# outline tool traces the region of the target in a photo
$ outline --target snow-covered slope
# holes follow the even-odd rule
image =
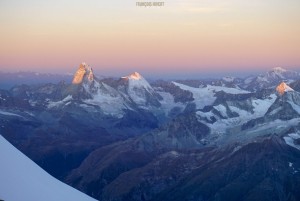
[[[127,86],[127,93],[130,98],[138,105],[145,105],[149,104],[149,99],[151,99],[155,98],[155,91],[143,76],[138,73],[139,72],[135,72],[130,75],[123,77],[122,78],[126,84]]]
[[[135,72],[130,75],[129,75],[121,78],[123,79],[127,79],[129,82],[129,89],[131,90],[135,88],[143,88],[149,91],[150,92],[154,91],[153,90],[149,83],[145,80],[145,78],[137,72]]]
[[[94,199],[67,185],[61,182],[54,178],[42,169],[13,146],[8,142],[0,135],[0,159],[1,163],[0,174],[0,199],[7,201],[95,201]]]
[[[217,91],[218,92],[223,91],[226,93],[231,94],[246,94],[250,92],[236,88],[232,88],[220,86],[216,86],[208,85],[206,87],[198,88],[192,87],[182,84],[175,82],[173,82],[174,84],[184,90],[189,91],[193,94],[194,101],[197,107],[197,109],[201,109],[206,106],[212,105],[216,99],[215,95]]]

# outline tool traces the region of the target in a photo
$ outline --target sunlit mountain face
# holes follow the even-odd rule
[[[299,87],[300,77],[299,72],[278,67],[263,73],[241,77],[226,75],[219,79],[200,79],[152,80],[133,70],[128,76],[100,77],[96,75],[91,65],[84,62],[74,69],[74,74],[64,81],[63,77],[57,76],[62,81],[47,83],[37,83],[17,84],[10,88],[0,90],[0,134],[8,141],[32,160],[26,159],[26,164],[36,163],[54,177],[88,195],[98,200],[106,201],[185,200],[195,201],[202,200],[300,200],[299,186],[300,186],[300,95]],[[0,191],[0,199],[3,194],[8,198],[18,192],[26,193],[27,188],[20,190],[16,184],[11,194]],[[11,178],[7,176],[0,181],[1,186],[18,182],[20,178]],[[14,167],[3,169],[1,175],[14,175]],[[9,158],[11,163],[17,164],[17,158],[3,153],[1,157]],[[9,149],[3,151],[13,153],[14,148],[3,139],[3,144]],[[31,172],[33,178],[38,177],[34,170],[41,171],[35,167]],[[57,191],[56,180],[50,187]],[[50,181],[48,175],[41,182]],[[20,74],[9,74],[17,79]],[[45,75],[36,73],[37,77]],[[59,193],[65,193],[60,188]]]

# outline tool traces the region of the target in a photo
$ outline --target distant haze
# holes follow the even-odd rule
[[[116,0],[112,1],[96,0],[78,1],[80,0],[42,1],[35,0],[21,1],[1,0],[0,5],[0,71],[32,71],[58,73],[75,72],[79,64],[84,61],[94,68],[97,74],[121,76],[137,71],[148,77],[194,77],[224,74],[229,75],[265,71],[278,65],[288,69],[296,69],[300,67],[300,0],[254,0],[250,1],[230,0],[166,0],[164,7],[146,8],[137,7],[135,1],[129,0]]]

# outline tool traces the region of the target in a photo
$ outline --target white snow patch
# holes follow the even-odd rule
[[[106,90],[101,90],[98,86],[98,90],[95,94],[91,95],[94,97],[92,99],[88,99],[83,101],[85,103],[99,106],[105,114],[115,116],[119,118],[123,117],[124,114],[123,109],[131,109],[126,104],[123,98],[116,90],[109,86],[103,83],[103,87],[104,86]]]
[[[246,84],[250,84],[254,79],[254,77],[250,77],[244,80],[245,85]]]
[[[8,201],[21,201],[25,200],[30,201],[72,201],[96,201],[96,200],[65,184],[56,179],[42,169],[8,142],[0,135],[0,158],[1,162],[0,181],[0,191],[1,199]]]
[[[250,93],[249,91],[241,90],[241,89],[225,87],[221,86],[215,86],[209,85],[206,87],[202,88],[198,88],[192,87],[182,84],[174,82],[172,83],[184,90],[190,91],[193,95],[195,105],[196,103],[197,109],[201,109],[205,107],[205,106],[212,105],[216,98],[215,96],[216,92],[223,91],[226,93],[233,94],[243,94]]]
[[[287,144],[299,150],[300,150],[300,145],[294,143],[294,140],[298,138],[291,137],[293,136],[288,135],[288,136],[283,137],[286,143]]]
[[[227,82],[233,82],[235,78],[234,77],[227,76],[225,77],[224,77],[221,79]]]
[[[145,105],[147,100],[146,93],[150,93],[151,95],[154,93],[154,89],[151,86],[147,81],[147,80],[142,77],[139,73],[136,72],[132,74],[122,78],[128,80],[128,94],[130,97],[136,104],[141,105]]]
[[[211,111],[207,112],[198,111],[197,110],[196,115],[200,116],[204,118],[207,118],[208,120],[212,119],[210,118],[215,116],[217,118]]]
[[[38,101],[29,100],[29,104],[34,107],[35,105],[36,107],[37,102]]]
[[[23,117],[21,116],[20,115],[9,112],[1,111],[0,109],[0,114],[10,116],[12,116]]]
[[[182,108],[182,110],[185,106],[186,105],[180,102],[175,103],[173,95],[169,93],[165,92],[156,92],[164,99],[160,100],[161,105],[160,109],[162,109],[167,116],[171,110],[176,107]]]
[[[220,112],[223,117],[227,117],[227,111],[226,107],[220,104],[221,105],[214,106],[214,108]]]
[[[300,150],[300,146],[299,144],[295,144],[294,141],[295,140],[299,139],[300,138],[300,134],[298,133],[290,133],[292,134],[288,134],[288,136],[285,136],[284,139],[286,143],[287,144],[299,150]]]
[[[265,76],[258,76],[257,79],[258,82],[267,82],[268,84],[269,81],[267,77]]]
[[[268,97],[269,98],[263,99],[256,99],[252,100],[252,104],[254,108],[254,113],[255,117],[259,117],[264,116],[267,111],[270,107],[275,101],[277,97],[275,94],[273,94]]]
[[[50,108],[59,107],[62,105],[65,105],[63,104],[67,105],[66,103],[72,100],[73,99],[71,95],[68,95],[68,96],[63,99],[63,100],[55,102],[51,101],[48,102],[48,106],[49,110]]]

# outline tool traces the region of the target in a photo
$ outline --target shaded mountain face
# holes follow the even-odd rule
[[[158,81],[150,83],[140,74],[136,72],[118,79],[110,78],[100,79],[95,76],[92,68],[83,62],[75,72],[72,83],[61,82],[57,84],[27,85],[16,86],[9,90],[0,90],[0,133],[13,144],[50,173],[56,177],[99,200],[239,200],[264,199],[283,200],[296,200],[300,197],[296,190],[299,184],[299,169],[300,109],[299,92],[292,86],[297,86],[298,74],[281,68],[275,68],[263,75],[244,79],[226,76],[219,80],[170,81]],[[273,197],[265,197],[269,191],[276,191]]]
[[[197,167],[181,179],[154,196],[149,200],[189,200],[193,201],[204,200],[278,200],[300,200],[300,195],[297,189],[300,185],[299,162],[300,152],[287,146],[279,137],[272,137],[262,141],[251,143],[237,150],[232,151],[227,149],[211,155],[214,159],[206,161],[200,157]],[[130,195],[140,195],[137,190]],[[108,195],[114,197],[113,193]]]

